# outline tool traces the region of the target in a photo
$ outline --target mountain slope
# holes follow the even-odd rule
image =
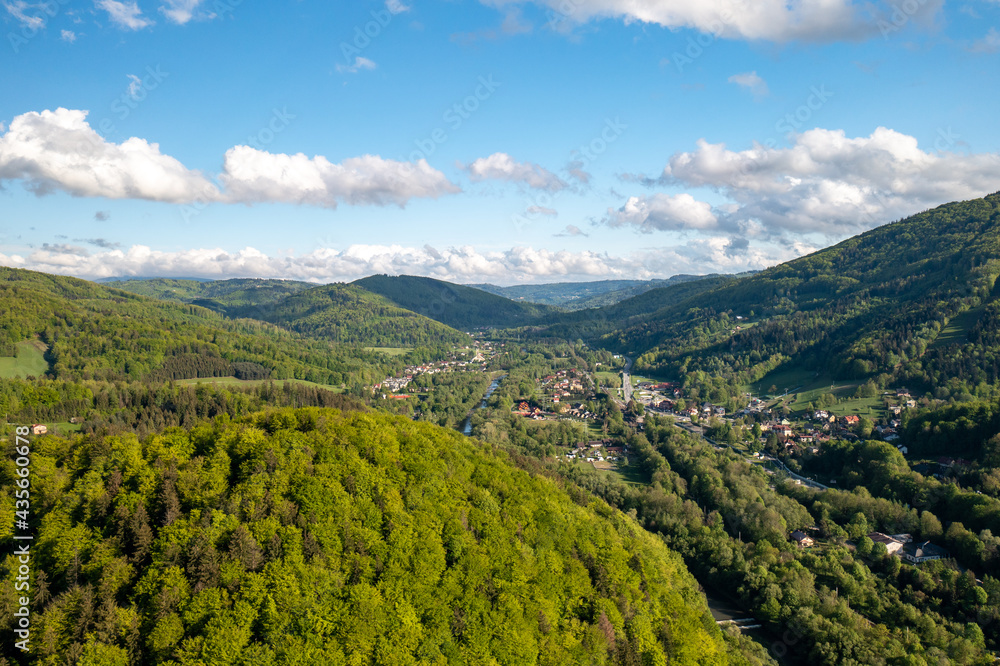
[[[995,287],[1000,270],[1000,193],[983,199],[952,203],[871,231],[824,250],[680,302],[658,313],[653,320],[617,330],[603,341],[610,346],[646,352],[637,360],[636,369],[680,375],[699,370],[752,382],[784,364],[827,372],[843,378],[862,378],[882,374],[888,380],[916,382],[930,389],[950,385],[953,391],[1000,379],[1000,308]]]
[[[460,330],[485,327],[509,327],[525,325],[542,320],[559,312],[556,308],[512,301],[506,298],[465,286],[424,277],[375,275],[355,281],[351,284],[384,297],[398,306],[415,312]]]
[[[37,338],[46,345],[51,375],[59,379],[158,380],[235,375],[250,379],[303,379],[323,384],[340,384],[349,380],[368,381],[379,374],[378,360],[356,349],[338,347],[324,341],[307,338],[263,322],[224,319],[221,315],[200,307],[155,300],[81,280],[16,269],[0,268],[0,343],[9,354],[20,341]]]
[[[187,303],[211,309],[228,317],[254,319],[271,323],[296,332],[337,342],[367,346],[396,347],[442,344],[459,344],[467,341],[467,336],[437,322],[396,306],[385,298],[345,284],[318,286],[303,282],[254,279],[236,279],[213,282],[161,279],[108,283],[124,290],[160,299]]]
[[[302,291],[270,304],[233,309],[240,315],[263,320],[310,336],[370,346],[397,347],[446,344],[466,344],[470,340],[467,335],[434,320],[395,305],[386,298],[352,285],[333,284]]]
[[[31,616],[33,661],[60,664],[71,653],[82,663],[279,663],[382,664],[446,663],[541,664],[729,664],[724,642],[694,581],[678,556],[631,520],[598,499],[583,507],[548,479],[515,469],[497,453],[451,431],[390,416],[315,409],[284,409],[158,434],[141,442],[133,436],[63,440],[50,436],[33,441],[33,480],[37,533],[32,549],[36,605]],[[0,489],[3,537],[9,538],[14,521],[13,484]],[[0,623],[10,629],[16,605],[11,601],[0,608]],[[15,660],[13,641],[5,641],[0,654]],[[8,578],[17,560],[8,557],[0,567]],[[13,461],[5,461],[5,475],[13,476]]]
[[[162,300],[168,300],[199,305],[231,317],[245,316],[236,312],[242,308],[272,304],[292,295],[317,286],[309,283],[287,280],[263,279],[235,279],[215,281],[199,281],[182,279],[152,278],[105,282],[102,285]]]

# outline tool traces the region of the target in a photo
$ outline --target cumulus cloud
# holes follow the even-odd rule
[[[673,154],[657,184],[713,189],[732,200],[730,205],[716,208],[717,219],[745,231],[756,228],[765,232],[821,233],[829,237],[842,237],[945,202],[979,197],[995,191],[1000,180],[1000,153],[963,154],[951,151],[961,139],[949,130],[942,130],[932,153],[921,149],[915,138],[880,126],[868,137],[848,138],[843,131],[816,129],[794,136],[792,147],[779,148],[760,145],[738,152],[728,150],[725,145],[699,141],[695,151]],[[634,198],[610,220],[670,229],[685,226],[664,213],[664,222],[651,215],[654,208],[646,202],[658,196]],[[702,228],[712,227],[706,204],[696,208],[689,200],[687,208],[702,210]],[[638,222],[648,210],[653,221]],[[687,228],[700,228],[692,222]]]
[[[348,65],[338,64],[336,67],[336,71],[344,73],[356,73],[362,70],[373,70],[378,66],[372,60],[360,56],[356,56],[352,64]]]
[[[65,30],[61,30],[61,39],[69,43],[75,43],[77,36],[73,31]]]
[[[440,248],[391,245],[352,245],[344,249],[320,248],[305,254],[270,256],[250,246],[235,252],[216,247],[166,252],[137,244],[127,249],[112,248],[95,252],[67,244],[51,244],[24,254],[0,255],[1,265],[94,279],[119,276],[200,277],[219,279],[242,277],[285,278],[321,283],[347,281],[379,273],[417,275],[464,283],[490,282],[501,284],[600,279],[643,279],[666,277],[680,273],[738,272],[765,268],[819,249],[804,243],[770,244],[747,243],[725,236],[697,238],[675,247],[648,247],[621,257],[593,251],[567,252],[521,246],[485,252],[470,246]],[[583,235],[579,229],[570,225],[561,236]]]
[[[738,74],[729,77],[728,82],[735,84],[750,91],[754,97],[759,99],[768,95],[769,91],[767,84],[755,71]]]
[[[843,40],[858,41],[881,35],[878,22],[890,22],[894,4],[885,0],[878,2],[864,2],[860,0],[812,0],[801,2],[788,2],[784,0],[703,0],[696,2],[685,0],[571,0],[531,0],[550,9],[550,25],[556,28],[603,18],[619,18],[627,22],[640,22],[656,24],[670,29],[690,28],[722,38],[787,42],[792,41],[827,42]],[[928,0],[920,5],[907,21],[926,21],[936,16],[944,0]],[[528,0],[480,0],[485,4],[501,8],[511,5],[522,4]]]
[[[526,214],[530,216],[539,215],[551,216],[553,217],[558,216],[558,211],[554,209],[538,205],[531,205],[526,210]]]
[[[225,186],[227,200],[240,203],[277,202],[314,205],[335,208],[340,200],[353,205],[405,205],[411,198],[435,198],[460,191],[445,176],[422,159],[415,163],[397,161],[370,155],[346,159],[340,164],[332,163],[322,156],[310,158],[301,153],[295,155],[273,154],[246,146],[236,146],[226,153],[221,181]]]
[[[525,279],[612,277],[642,273],[644,268],[635,261],[589,251],[573,252],[517,247],[501,251],[481,252],[469,246],[443,249],[406,247],[397,245],[353,245],[342,250],[323,248],[298,256],[270,256],[250,247],[232,253],[218,248],[165,252],[138,245],[125,250],[115,249],[92,254],[79,247],[67,245],[47,245],[26,255],[0,255],[0,264],[94,279],[117,276],[192,276],[212,278],[247,277],[289,278],[317,282],[351,280],[377,273],[421,275],[454,281],[509,280],[513,275]]]
[[[139,30],[155,23],[143,16],[141,11],[136,2],[121,2],[117,0],[95,0],[95,5],[99,8],[107,12],[112,22],[121,28],[132,30]]]
[[[719,221],[710,204],[698,201],[689,194],[669,195],[658,193],[650,196],[630,197],[622,207],[616,210],[610,208],[603,222],[612,227],[631,226],[642,232],[691,230],[706,231],[717,229]]]
[[[6,133],[0,136],[0,181],[19,180],[38,196],[61,190],[74,196],[148,200],[172,203],[236,203],[283,202],[335,208],[339,201],[354,205],[404,205],[412,198],[435,198],[461,190],[424,160],[413,163],[396,161],[370,155],[346,159],[338,165],[321,156],[273,154],[246,146],[237,146],[226,152],[223,171],[217,179],[226,186],[224,191],[198,171],[190,170],[173,157],[161,153],[157,144],[133,137],[120,144],[105,141],[86,121],[87,112],[60,108],[55,111],[31,112],[15,117]]]
[[[203,6],[206,0],[166,0],[166,4],[160,6],[159,11],[165,15],[169,21],[179,25],[184,25],[193,19],[204,20],[214,18],[215,14],[211,12],[199,11],[199,7]]]
[[[214,186],[198,172],[187,169],[177,160],[160,152],[158,144],[132,137],[119,145],[106,141],[86,123],[87,112],[60,108],[55,111],[29,112],[14,118],[5,134],[0,137],[0,183],[6,180],[21,180],[32,191],[41,196],[60,189],[74,196],[119,199],[141,199],[177,203],[188,202],[207,194],[214,198],[218,193]]]
[[[97,211],[94,216],[95,221],[101,221],[99,222],[107,221],[111,216],[110,211]]]
[[[518,162],[506,153],[498,152],[484,158],[479,158],[465,168],[474,182],[480,182],[488,180],[497,180],[521,184],[531,188],[552,192],[557,192],[568,187],[567,183],[551,172],[536,164],[528,162]]]

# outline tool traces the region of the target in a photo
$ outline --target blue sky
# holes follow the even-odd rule
[[[0,0],[0,264],[92,278],[115,276],[284,277],[322,282],[348,280],[377,272],[427,275],[460,282],[516,283],[651,277],[764,268],[930,206],[1000,191],[1000,129],[996,122],[1000,69],[1000,1],[911,0],[885,5],[809,0],[788,7],[780,0],[656,0],[425,1],[256,3],[249,0],[53,1]]]

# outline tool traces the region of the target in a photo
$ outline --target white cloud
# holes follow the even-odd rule
[[[395,15],[409,11],[411,7],[404,4],[399,0],[386,0],[385,5],[389,12]]]
[[[968,49],[970,52],[977,53],[990,54],[1000,52],[1000,31],[993,27],[991,27],[987,34],[982,38],[974,42]]]
[[[357,56],[351,65],[337,64],[336,71],[344,73],[356,73],[362,70],[373,70],[378,66],[372,60],[359,56]]]
[[[224,172],[219,178],[225,186],[227,201],[246,203],[270,201],[321,206],[335,208],[340,200],[353,205],[405,205],[411,198],[435,198],[461,190],[423,159],[415,163],[396,161],[370,155],[346,159],[340,164],[332,163],[322,156],[310,158],[301,153],[295,155],[273,154],[246,146],[237,146],[226,152],[224,163]]]
[[[121,2],[117,0],[95,0],[95,5],[99,8],[104,10],[108,13],[111,21],[120,27],[131,30],[138,30],[153,25],[153,21],[144,17],[136,2]]]
[[[522,184],[532,188],[553,192],[564,189],[569,186],[556,175],[540,166],[529,162],[516,162],[509,154],[499,152],[487,157],[478,159],[466,167],[471,179],[475,182],[481,182],[487,180],[498,180]]]
[[[893,3],[886,0],[871,3],[860,0],[807,0],[797,3],[778,0],[628,0],[531,0],[550,9],[552,18],[550,25],[558,29],[570,24],[579,24],[595,19],[612,18],[656,24],[670,29],[690,28],[722,38],[787,42],[792,41],[827,42],[843,40],[858,41],[881,35],[878,21],[891,22]],[[944,0],[927,0],[919,3],[915,12],[907,15],[907,21],[924,22],[938,14]],[[523,3],[528,0],[480,0],[485,4],[500,8]]]
[[[488,282],[500,284],[624,278],[641,279],[670,276],[681,273],[735,272],[766,268],[817,249],[807,245],[781,247],[748,245],[737,252],[732,251],[733,240],[723,236],[699,239],[675,248],[647,248],[622,257],[591,251],[567,252],[521,246],[495,251],[481,251],[469,246],[440,249],[428,246],[418,248],[395,245],[353,245],[344,249],[322,248],[296,256],[270,256],[250,246],[234,252],[218,248],[204,248],[167,252],[140,245],[121,250],[109,242],[83,241],[100,249],[95,251],[65,244],[49,245],[25,254],[0,255],[1,265],[94,279],[121,276],[202,277],[220,279],[239,277],[287,278],[321,283],[348,281],[378,273],[417,275],[463,283]],[[584,235],[578,228],[570,226],[561,236]]]
[[[573,237],[580,236],[587,237],[589,236],[578,227],[574,225],[567,225],[564,230],[554,236],[559,237]]]
[[[669,230],[693,230],[704,231],[718,229],[719,221],[710,204],[696,200],[690,195],[685,193],[674,196],[658,193],[650,196],[630,197],[622,208],[615,210],[609,210],[604,222],[612,227],[633,226],[645,233]]]
[[[31,112],[16,117],[5,134],[0,135],[0,181],[19,180],[40,196],[60,189],[74,196],[153,200],[172,203],[215,202],[238,203],[279,202],[336,207],[339,201],[354,205],[404,205],[412,198],[437,197],[461,190],[424,160],[414,163],[393,161],[370,155],[346,159],[337,165],[320,156],[272,154],[243,145],[227,150],[219,179],[226,187],[224,193],[201,173],[186,168],[179,160],[161,153],[157,144],[133,137],[119,144],[106,141],[86,121],[87,111],[60,109],[55,111]]]
[[[530,216],[537,215],[544,215],[553,217],[558,216],[558,211],[554,209],[538,205],[531,205],[526,210],[526,214]]]
[[[216,17],[214,13],[205,11],[199,11],[199,9],[205,2],[205,0],[166,0],[166,4],[160,6],[159,11],[165,15],[167,19],[176,24],[183,25],[194,19],[205,20]]]
[[[73,43],[76,41],[77,36],[73,31],[65,30],[61,30],[61,39],[66,42]]]
[[[191,201],[205,195],[216,197],[218,193],[214,186],[199,173],[188,169],[177,160],[160,152],[158,145],[138,138],[131,138],[120,144],[108,143],[86,123],[87,112],[60,108],[55,111],[31,112],[15,117],[6,133],[0,136],[0,180],[20,180],[39,196],[59,189],[74,196],[140,199],[177,203]]]
[[[644,269],[633,261],[587,251],[575,253],[522,247],[516,247],[503,251],[481,252],[469,246],[439,250],[432,247],[417,248],[394,245],[353,245],[343,250],[323,248],[298,256],[270,256],[250,247],[232,253],[218,248],[165,252],[138,245],[125,250],[116,249],[92,253],[75,246],[48,245],[25,255],[0,255],[0,264],[88,278],[127,276],[272,277],[322,282],[350,280],[378,273],[423,275],[447,280],[466,281],[489,279],[509,280],[513,276],[529,279],[543,279],[551,277],[596,277],[630,275]]]
[[[754,71],[743,73],[734,75],[729,77],[728,82],[733,83],[748,90],[753,94],[755,98],[762,98],[769,94],[768,84]]]
[[[21,23],[23,27],[34,29],[39,29],[45,26],[45,20],[42,15],[45,11],[46,7],[45,3],[33,4],[20,0],[16,0],[12,2],[3,2],[3,5],[9,14]]]
[[[848,138],[843,131],[816,129],[795,136],[791,148],[773,148],[760,145],[737,153],[723,145],[699,141],[697,151],[673,154],[657,183],[711,188],[731,199],[731,206],[721,208],[727,225],[762,234],[784,233],[819,233],[832,238],[843,237],[945,202],[975,198],[995,191],[1000,180],[1000,153],[964,154],[949,152],[960,144],[960,138],[949,130],[941,130],[933,152],[923,151],[914,137],[881,127],[867,137]]]
[[[143,82],[141,78],[132,74],[126,75],[129,80],[128,89],[128,95],[134,98],[143,86]]]

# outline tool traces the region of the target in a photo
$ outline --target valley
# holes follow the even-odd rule
[[[422,659],[504,655],[499,661],[627,663],[668,658],[678,663],[993,664],[1000,647],[1000,395],[993,365],[997,329],[993,296],[999,269],[1000,199],[995,194],[871,231],[883,247],[927,229],[934,215],[967,221],[943,226],[943,233],[968,239],[961,253],[947,253],[939,237],[925,233],[926,248],[887,266],[855,250],[866,236],[754,275],[680,280],[596,310],[572,310],[508,301],[501,296],[423,278],[378,276],[349,285],[132,281],[104,285],[3,268],[4,336],[0,398],[9,435],[21,423],[34,427],[41,586],[46,596],[36,609],[50,663],[68,649],[145,659],[206,659],[222,632],[233,632],[241,653],[282,661],[288,651],[309,649],[337,662],[377,651]],[[281,585],[326,589],[275,616]],[[747,623],[712,617],[700,588]],[[311,618],[314,634],[280,617]],[[15,504],[7,485],[0,502],[9,518]]]

